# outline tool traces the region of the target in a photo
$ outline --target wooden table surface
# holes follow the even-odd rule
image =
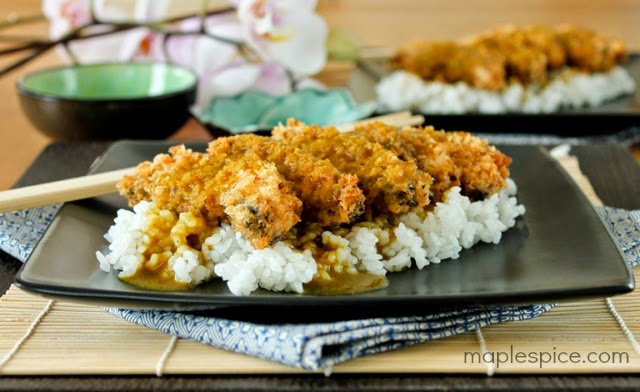
[[[318,10],[332,26],[346,27],[361,37],[365,44],[391,48],[417,36],[439,39],[456,38],[507,23],[523,24],[532,23],[542,23],[546,24],[567,22],[591,27],[604,34],[618,36],[625,39],[631,52],[640,50],[640,2],[632,0],[595,0],[588,2],[580,0],[522,0],[518,1],[502,0],[486,1],[438,0],[434,1],[396,0],[319,0]],[[62,63],[56,52],[52,50],[29,64],[5,76],[0,79],[0,190],[10,188],[38,154],[51,141],[33,127],[20,109],[15,87],[16,79],[30,71]],[[30,15],[40,12],[40,0],[6,1],[0,1],[0,20],[16,15]],[[189,122],[172,137],[176,139],[205,139],[210,136],[196,122]],[[3,30],[2,32],[24,35],[46,35],[48,26],[45,22]],[[8,63],[13,57],[5,56],[0,58],[0,66]],[[0,47],[8,44],[0,42]]]

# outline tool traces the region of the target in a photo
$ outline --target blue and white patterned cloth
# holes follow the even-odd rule
[[[60,208],[61,204],[56,204],[37,208],[28,209],[6,213],[0,213],[0,249],[11,255],[21,261],[25,261],[50,224]]]
[[[266,324],[166,311],[145,311],[109,308],[108,311],[130,322],[159,330],[166,333],[228,350],[258,357],[295,367],[314,371],[330,369],[334,365],[361,356],[395,349],[426,341],[448,337],[493,324],[533,318],[551,309],[556,305],[548,305],[474,307],[411,317],[377,318],[325,323],[297,324]],[[0,214],[0,248],[21,260],[25,260],[54,217],[59,206],[55,205],[10,213]],[[629,264],[633,266],[640,264],[640,210],[630,211],[601,206],[598,211],[605,221]]]

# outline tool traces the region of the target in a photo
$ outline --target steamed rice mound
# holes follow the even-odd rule
[[[449,83],[423,80],[418,76],[403,70],[396,71],[382,79],[376,87],[379,111],[384,112],[410,110],[433,114],[451,114],[474,113],[490,114],[511,113],[552,113],[564,109],[577,109],[587,107],[597,107],[608,101],[635,91],[635,81],[623,67],[618,66],[609,71],[589,74],[569,69],[556,73],[547,84],[523,85],[519,83],[512,83],[502,90],[496,91],[478,89],[463,82]]]
[[[399,47],[388,63],[394,72],[382,79],[376,86],[380,111],[413,110],[428,114],[495,113],[549,113],[568,108],[594,107],[635,90],[635,81],[624,67],[629,55],[624,43],[620,38],[606,36],[587,28],[563,24],[553,26],[533,25],[525,26],[505,25],[456,41],[435,41],[415,39]]]
[[[525,208],[517,203],[515,182],[507,178],[507,188],[478,202],[460,194],[460,187],[453,187],[445,195],[443,201],[425,211],[416,211],[400,216],[392,226],[370,222],[357,223],[349,228],[318,232],[310,229],[300,232],[295,241],[285,238],[268,248],[256,249],[239,233],[226,224],[214,227],[207,224],[205,219],[192,212],[178,213],[159,209],[151,202],[142,201],[135,206],[132,211],[121,209],[105,237],[109,243],[108,252],[97,252],[100,268],[107,272],[113,269],[121,280],[143,287],[162,290],[188,289],[218,277],[226,282],[230,291],[236,295],[247,295],[259,288],[274,291],[305,293],[318,282],[330,282],[337,276],[354,276],[361,274],[384,278],[388,272],[400,271],[414,266],[421,269],[429,264],[458,258],[461,252],[480,242],[497,244],[501,240],[502,233],[515,225],[517,217],[525,213]]]

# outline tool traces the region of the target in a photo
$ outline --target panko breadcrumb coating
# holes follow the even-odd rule
[[[181,145],[169,148],[169,154],[158,154],[153,160],[140,163],[132,173],[126,176],[118,183],[117,187],[121,194],[127,198],[131,207],[143,200],[149,201],[153,200],[160,208],[180,212],[194,210],[202,213],[208,220],[213,222],[220,221],[224,215],[223,208],[219,202],[218,188],[214,181],[215,176],[225,166],[227,156],[210,157],[205,154],[194,152]]]
[[[400,159],[414,161],[420,170],[427,172],[434,179],[431,188],[432,196],[435,202],[441,201],[445,193],[453,186],[461,186],[462,194],[473,199],[480,199],[499,191],[504,188],[506,179],[509,175],[508,166],[512,160],[485,141],[466,132],[452,132],[436,131],[433,127],[419,128],[399,128],[376,122],[372,122],[355,128],[353,132],[379,144],[396,154]]]
[[[400,68],[417,75],[426,80],[432,80],[445,83],[462,81],[469,85],[480,89],[495,90],[502,89],[505,85],[505,69],[502,55],[497,61],[494,57],[495,53],[482,48],[460,45],[452,41],[448,42],[432,42],[421,40],[414,40],[400,48],[390,62],[392,68]]]
[[[378,122],[374,122],[355,127],[353,132],[381,145],[392,152],[401,159],[405,161],[414,161],[419,169],[427,173],[434,179],[430,188],[431,196],[434,202],[442,201],[445,193],[451,188],[460,185],[460,169],[448,154],[446,147],[443,143],[438,143],[428,132],[411,132],[409,128],[405,131],[397,127]]]
[[[423,129],[415,128],[402,130],[416,136],[426,133],[437,142],[442,144],[447,154],[453,161],[460,171],[459,179],[463,194],[473,199],[481,199],[505,188],[509,171],[508,167],[513,160],[498,150],[495,146],[490,145],[487,141],[462,131],[452,132],[439,131],[430,126]]]
[[[379,213],[402,214],[426,206],[429,202],[429,188],[432,182],[431,176],[419,170],[414,162],[401,160],[396,155],[379,144],[368,141],[365,137],[355,134],[344,134],[331,127],[308,126],[290,119],[286,126],[280,125],[273,129],[272,134],[275,139],[307,151],[318,158],[327,159],[342,172],[353,174],[359,178],[359,184],[366,197],[366,215],[371,216]]]
[[[350,223],[360,216],[364,210],[365,198],[361,190],[357,185],[358,179],[354,174],[343,174],[327,160],[321,160],[302,150],[279,142],[271,138],[254,135],[240,135],[216,139],[209,144],[208,153],[213,156],[226,155],[232,158],[239,157],[249,153],[255,154],[263,160],[273,163],[281,174],[290,181],[297,195],[303,202],[303,218],[318,223],[324,227]]]
[[[419,76],[423,79],[449,83],[464,82],[470,86],[481,89],[496,91],[503,90],[511,80],[525,85],[532,84],[542,85],[549,79],[551,71],[566,67],[574,68],[586,72],[607,72],[627,59],[627,52],[621,39],[604,37],[590,30],[567,25],[556,26],[556,27],[530,26],[519,28],[512,26],[506,26],[459,41],[432,42],[423,40],[414,40],[399,49],[390,61],[391,68],[403,69]]]
[[[220,196],[220,202],[224,207],[225,213],[235,231],[242,233],[255,248],[260,249],[271,245],[281,238],[299,222],[302,208],[302,201],[296,197],[292,186],[277,170],[274,164],[263,161],[254,155],[249,154],[238,159],[230,160],[216,176],[215,180],[224,191]]]
[[[258,249],[269,246],[289,231],[300,219],[302,203],[295,195],[290,183],[283,178],[273,164],[264,161],[255,155],[251,154],[231,159],[224,155],[213,156],[208,154],[194,152],[181,145],[170,148],[169,154],[158,154],[152,162],[142,162],[131,174],[124,177],[118,184],[118,190],[128,199],[131,206],[142,200],[153,201],[160,208],[178,212],[197,211],[214,224],[225,221],[230,223],[236,231],[241,233]]]
[[[473,199],[480,199],[504,189],[511,159],[486,142],[465,132],[451,132],[437,131],[433,128],[400,128],[377,122],[356,127],[352,132],[342,133],[331,127],[308,126],[291,119],[287,124],[275,127],[272,138],[249,135],[221,138],[210,142],[207,153],[194,152],[180,145],[169,148],[169,154],[159,154],[151,162],[144,162],[119,182],[118,188],[132,206],[143,200],[154,202],[159,209],[177,212],[197,212],[213,227],[227,221],[236,232],[242,233],[255,248],[264,248],[291,234],[293,227],[303,220],[305,226],[342,228],[354,223],[390,218],[421,209],[430,203],[430,194],[435,202],[442,201],[446,192],[454,186],[460,186],[463,194]]]
[[[623,62],[627,59],[627,53],[623,41],[619,39],[603,37],[590,30],[576,28],[569,25],[563,25],[558,28],[558,36],[566,52],[567,59],[567,63],[572,66],[591,72],[601,72],[606,71]]]

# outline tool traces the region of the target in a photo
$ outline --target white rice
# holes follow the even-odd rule
[[[619,96],[631,93],[635,90],[635,81],[624,67],[618,66],[606,73],[587,74],[569,69],[561,70],[553,76],[550,82],[542,86],[537,85],[525,86],[514,82],[500,92],[476,89],[463,82],[452,84],[423,80],[418,76],[402,70],[395,71],[381,80],[376,87],[379,111],[386,112],[409,110],[430,114],[451,114],[474,113],[494,114],[501,113],[552,113],[564,108],[596,107]]]
[[[157,220],[165,221],[173,226],[170,234],[174,247],[170,250],[166,250],[168,258],[167,264],[174,275],[174,281],[195,286],[211,278],[214,264],[209,260],[204,259],[199,251],[185,245],[185,238],[188,233],[182,228],[193,226],[192,215],[185,213],[181,214],[176,218],[173,213],[165,210],[158,211],[152,203],[143,201],[134,206],[133,211],[122,209],[118,210],[114,223],[105,235],[105,239],[110,243],[109,251],[106,255],[99,251],[95,253],[102,269],[107,272],[113,269],[118,272],[118,278],[125,279],[133,276],[143,263],[154,263],[156,255],[152,256],[150,260],[145,260],[144,254],[148,249],[151,242],[149,234],[150,228],[154,227]]]
[[[231,292],[237,295],[248,295],[259,287],[274,291],[284,291],[303,292],[303,283],[309,282],[318,269],[310,251],[299,252],[293,249],[287,244],[283,242],[278,242],[271,247],[259,250],[253,248],[241,234],[234,232],[230,225],[224,224],[219,228],[213,234],[204,241],[202,252],[205,258],[212,260],[215,265],[214,272],[221,278],[226,281]]]
[[[234,295],[247,295],[259,288],[275,291],[303,292],[303,285],[311,281],[315,274],[323,274],[329,262],[333,271],[364,272],[383,276],[389,271],[400,271],[414,265],[420,269],[429,264],[459,257],[461,252],[479,242],[498,243],[504,231],[515,225],[517,217],[525,213],[525,208],[517,203],[515,183],[508,178],[506,189],[482,201],[472,202],[460,193],[460,188],[455,187],[448,191],[443,202],[439,203],[423,219],[415,212],[400,217],[398,227],[384,229],[365,224],[357,224],[343,237],[328,231],[322,233],[321,242],[332,250],[324,256],[324,264],[318,265],[310,250],[301,251],[282,241],[268,248],[258,250],[252,247],[244,237],[225,223],[204,240],[200,251],[183,245],[176,248],[168,264],[177,281],[197,285],[217,275],[225,281]],[[112,268],[119,272],[119,277],[124,278],[133,275],[144,260],[142,253],[147,249],[148,237],[145,232],[155,220],[167,212],[158,212],[152,203],[142,202],[134,207],[134,211],[120,210],[113,225],[104,237],[110,242],[108,255],[96,252],[102,270],[108,271]],[[194,219],[181,213],[177,219],[176,226]],[[180,230],[171,229],[172,235]]]

